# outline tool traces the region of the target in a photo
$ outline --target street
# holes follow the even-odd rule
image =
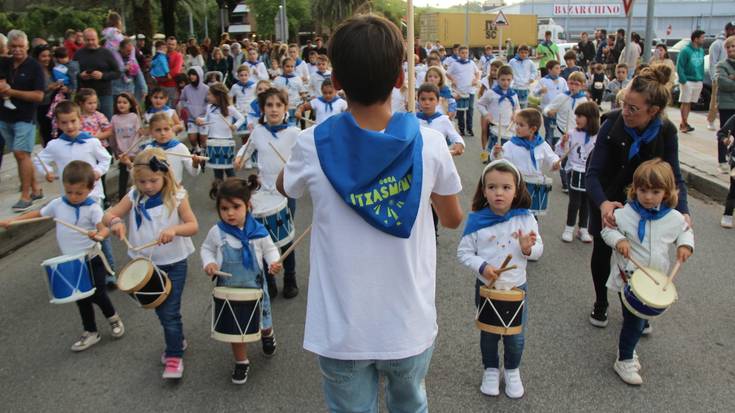
[[[625,385],[612,369],[621,321],[620,302],[610,294],[610,326],[598,330],[587,321],[594,297],[589,267],[591,245],[561,242],[567,198],[560,190],[557,174],[548,215],[541,220],[541,234],[546,249],[540,261],[529,266],[529,321],[521,370],[527,394],[520,400],[487,397],[478,392],[482,374],[478,330],[474,326],[473,273],[458,263],[455,252],[462,230],[439,229],[437,295],[439,334],[426,382],[431,412],[529,411],[666,411],[670,412],[732,411],[735,399],[735,319],[731,312],[735,291],[732,280],[735,255],[730,255],[735,233],[720,228],[721,206],[689,197],[695,228],[695,253],[676,279],[680,299],[662,316],[653,322],[653,334],[642,339],[638,348],[644,383],[639,389]],[[112,339],[106,320],[96,311],[102,342],[77,355],[68,349],[83,330],[75,304],[50,305],[40,262],[59,254],[54,233],[49,233],[0,260],[0,407],[4,412],[67,411],[249,411],[316,412],[325,410],[316,358],[302,349],[308,274],[308,237],[297,249],[297,268],[301,294],[293,300],[273,299],[273,311],[278,350],[272,359],[263,358],[259,342],[249,346],[251,368],[248,383],[241,387],[230,383],[232,357],[229,345],[209,338],[212,282],[203,274],[198,251],[189,258],[189,274],[182,304],[184,327],[189,346],[185,356],[185,376],[179,383],[162,381],[159,357],[163,347],[162,332],[154,312],[140,308],[119,290],[110,295],[127,328],[124,338]],[[218,217],[208,194],[212,174],[210,169],[205,175],[184,180],[201,227],[193,242],[198,247]],[[483,166],[479,160],[479,138],[467,138],[466,154],[455,159],[463,182],[462,206],[468,208]],[[310,224],[312,209],[307,197],[298,201],[296,222],[297,236]],[[127,262],[124,243],[113,241],[118,270]]]

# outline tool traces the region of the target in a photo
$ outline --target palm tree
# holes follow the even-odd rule
[[[356,11],[361,10],[365,7],[369,7],[370,0],[312,0],[312,16],[317,23],[317,26],[321,27],[325,26],[331,28],[335,26],[345,19],[353,15]]]

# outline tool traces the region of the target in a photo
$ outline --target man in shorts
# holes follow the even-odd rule
[[[694,128],[688,124],[688,118],[691,108],[691,104],[698,101],[703,87],[704,71],[704,51],[703,47],[704,39],[704,31],[700,30],[695,30],[691,35],[691,42],[683,48],[678,57],[677,62],[677,72],[680,85],[680,93],[679,97],[681,117],[681,122],[679,126],[680,133],[688,133],[694,131]]]

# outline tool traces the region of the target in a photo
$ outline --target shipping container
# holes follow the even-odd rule
[[[469,29],[469,47],[474,48],[480,48],[488,44],[497,49],[500,42],[505,42],[509,37],[516,47],[521,44],[526,44],[533,47],[538,43],[537,34],[537,15],[505,14],[510,25],[502,28],[502,34],[500,27],[494,27],[496,13],[469,13],[470,22]],[[465,44],[466,13],[425,13],[420,16],[420,40],[434,42],[438,40],[445,46],[449,46],[453,44]]]

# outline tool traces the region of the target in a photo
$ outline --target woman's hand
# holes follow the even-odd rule
[[[614,214],[615,209],[622,208],[623,204],[619,202],[615,201],[604,201],[600,207],[601,215],[603,224],[607,227],[613,228],[616,227],[616,222]]]

